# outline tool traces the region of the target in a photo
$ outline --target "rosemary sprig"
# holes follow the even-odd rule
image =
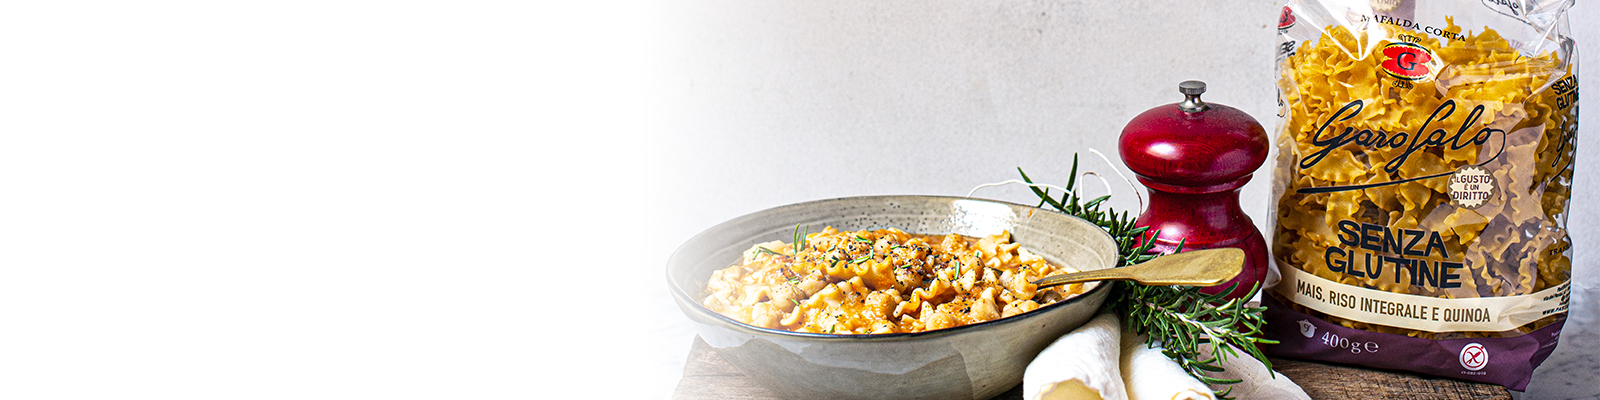
[[[802,250],[808,246],[807,239],[809,232],[809,225],[807,225],[804,232],[801,231],[800,224],[797,223],[792,234],[792,240],[793,246],[792,251],[797,258]]]
[[[764,253],[769,254],[775,256],[779,256],[788,257],[788,255],[776,252],[772,250],[762,246],[756,246],[758,253]]]
[[[1207,384],[1230,385],[1241,382],[1236,379],[1224,379],[1209,377],[1206,373],[1223,371],[1219,364],[1228,358],[1238,356],[1236,348],[1261,361],[1270,369],[1271,363],[1255,344],[1277,342],[1255,337],[1261,334],[1263,307],[1248,307],[1245,302],[1259,289],[1259,284],[1252,288],[1250,296],[1222,301],[1227,293],[1231,293],[1233,288],[1214,294],[1202,294],[1197,287],[1164,287],[1133,284],[1119,286],[1121,293],[1113,303],[1115,311],[1124,316],[1130,328],[1149,335],[1151,341],[1160,340],[1164,354],[1178,363],[1189,374]],[[1212,344],[1211,356],[1207,357],[1199,351],[1204,344]],[[1217,394],[1224,398],[1231,391],[1231,387]]]
[[[1260,287],[1253,288],[1250,295],[1222,302],[1223,298],[1232,288],[1213,295],[1201,293],[1198,287],[1176,286],[1147,286],[1129,281],[1119,281],[1105,306],[1122,316],[1127,328],[1135,332],[1148,335],[1147,344],[1164,346],[1163,354],[1174,360],[1190,375],[1208,384],[1231,385],[1240,381],[1210,377],[1206,374],[1224,371],[1221,362],[1229,357],[1238,356],[1235,348],[1262,362],[1271,371],[1272,364],[1255,344],[1272,344],[1277,342],[1260,338],[1264,307],[1249,307],[1244,304]],[[1129,213],[1111,209],[1101,210],[1101,206],[1110,196],[1102,196],[1083,202],[1075,187],[1079,159],[1075,153],[1070,176],[1059,199],[1051,196],[1048,189],[1029,187],[1040,199],[1039,207],[1049,206],[1064,213],[1084,219],[1106,230],[1114,239],[1118,248],[1117,267],[1142,263],[1161,256],[1152,252],[1155,240],[1144,240],[1149,227],[1137,227]],[[1209,357],[1201,352],[1202,345],[1216,343]],[[1022,169],[1017,169],[1026,183],[1034,183]],[[1217,393],[1219,398],[1226,398],[1232,387]]]

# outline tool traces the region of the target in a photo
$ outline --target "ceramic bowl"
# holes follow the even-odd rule
[[[877,335],[834,335],[791,332],[750,326],[711,311],[700,303],[708,293],[703,289],[712,271],[733,265],[753,244],[774,240],[789,240],[795,225],[808,226],[813,233],[827,226],[842,230],[897,228],[909,233],[984,236],[1010,230],[1015,242],[1052,262],[1084,270],[1109,268],[1115,265],[1116,251],[1112,238],[1100,228],[1084,220],[1053,211],[1004,202],[955,197],[917,196],[867,196],[815,201],[778,207],[735,218],[702,232],[680,247],[669,260],[667,271],[669,290],[680,308],[693,321],[699,335],[725,360],[765,387],[786,398],[871,399],[987,399],[1019,385],[1027,365],[1045,346],[1089,320],[1109,295],[1110,285],[1095,284],[1086,293],[1013,317],[936,331]]]

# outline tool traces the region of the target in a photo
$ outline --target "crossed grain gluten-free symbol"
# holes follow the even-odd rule
[[[1467,357],[1463,364],[1469,368],[1476,368],[1483,365],[1483,361],[1481,359],[1485,354],[1485,350],[1481,347],[1469,347],[1463,350],[1463,355]]]

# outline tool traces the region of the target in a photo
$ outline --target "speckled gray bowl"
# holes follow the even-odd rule
[[[774,240],[788,241],[796,224],[809,225],[813,233],[829,225],[843,231],[894,227],[911,233],[983,236],[1010,230],[1015,242],[1051,261],[1084,270],[1114,267],[1116,256],[1115,244],[1107,233],[1088,222],[1056,212],[1010,203],[954,197],[916,196],[867,196],[815,201],[773,208],[740,217],[707,229],[681,246],[669,260],[667,272],[668,287],[680,309],[694,322],[699,334],[719,355],[770,390],[785,397],[797,399],[987,399],[1020,384],[1026,365],[1050,342],[1088,321],[1110,293],[1110,285],[1096,285],[1084,294],[1018,316],[931,332],[873,335],[825,335],[765,329],[743,324],[714,312],[699,303],[707,294],[703,288],[712,271],[732,265],[753,244]]]

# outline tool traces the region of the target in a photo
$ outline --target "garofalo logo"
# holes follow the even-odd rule
[[[1420,45],[1406,42],[1396,42],[1388,45],[1382,50],[1383,58],[1381,66],[1384,71],[1394,78],[1410,81],[1424,80],[1432,77],[1439,65],[1432,51]]]
[[[1307,169],[1317,165],[1335,150],[1350,144],[1370,149],[1403,149],[1402,153],[1384,164],[1383,170],[1395,174],[1418,151],[1426,148],[1448,146],[1448,150],[1459,150],[1468,146],[1482,146],[1498,134],[1504,149],[1505,131],[1486,127],[1471,131],[1486,110],[1481,104],[1474,107],[1457,123],[1452,124],[1448,121],[1457,111],[1457,103],[1452,99],[1441,103],[1416,132],[1374,130],[1368,129],[1357,130],[1352,127],[1333,127],[1335,123],[1348,121],[1358,116],[1364,108],[1364,101],[1356,100],[1349,102],[1321,123],[1310,142],[1317,150],[1303,157],[1299,163],[1300,169]],[[1452,172],[1417,177],[1402,177],[1393,181],[1359,185],[1298,188],[1297,193],[1307,194],[1356,190],[1397,184],[1446,176]],[[1480,166],[1498,158],[1498,154],[1484,161]]]

